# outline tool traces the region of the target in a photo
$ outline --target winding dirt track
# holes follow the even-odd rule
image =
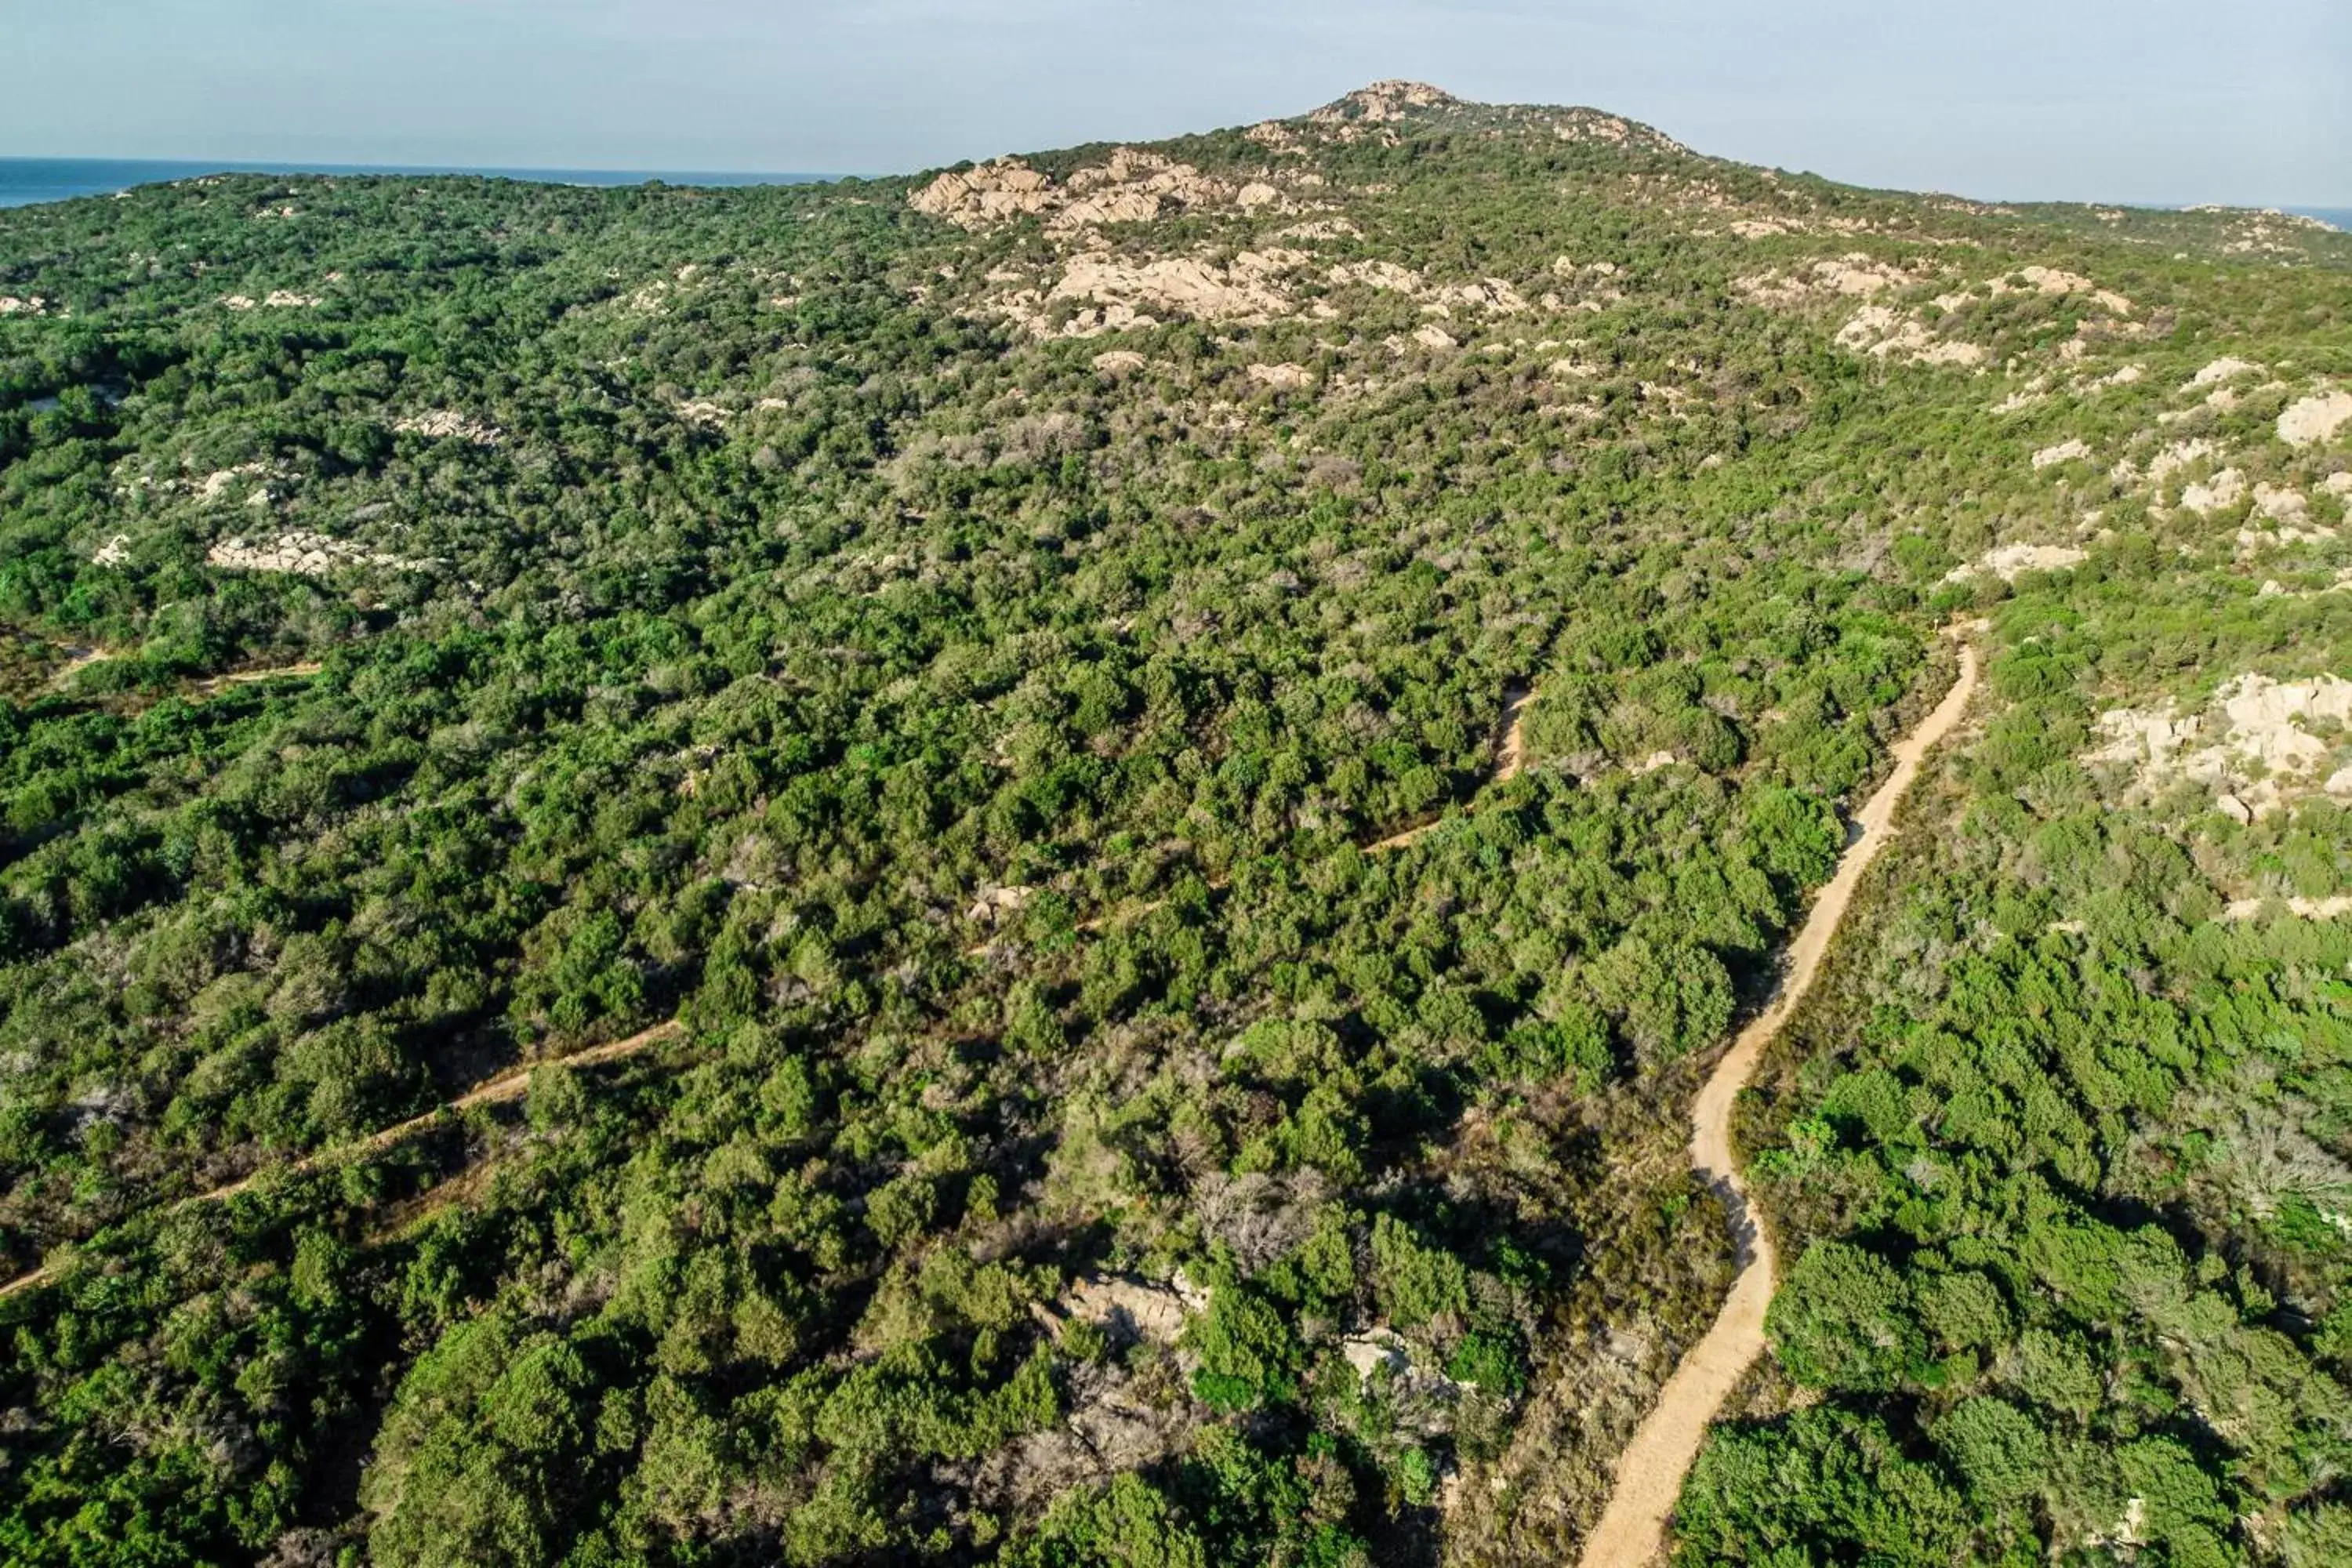
[[[628,1037],[581,1050],[571,1055],[528,1063],[488,1080],[441,1106],[353,1142],[327,1148],[282,1164],[265,1168],[232,1183],[175,1201],[168,1206],[173,1211],[231,1198],[247,1192],[267,1178],[306,1173],[351,1160],[369,1158],[431,1127],[446,1113],[517,1100],[527,1090],[532,1072],[541,1067],[587,1067],[632,1057],[677,1034],[682,1026],[671,1019]],[[0,1299],[42,1286],[55,1277],[56,1266],[47,1264],[0,1285]]]
[[[1958,721],[1977,686],[1979,665],[1973,647],[1960,643],[1958,678],[1939,705],[1895,750],[1895,770],[1856,816],[1857,828],[1831,882],[1822,889],[1786,953],[1786,966],[1769,1005],[1743,1028],[1694,1100],[1691,1157],[1694,1169],[1727,1205],[1742,1268],[1709,1331],[1681,1361],[1618,1461],[1613,1494],[1581,1553],[1581,1568],[1644,1568],[1662,1550],[1664,1527],[1713,1417],[1764,1347],[1764,1323],[1777,1274],[1772,1239],[1755,1220],[1732,1156],[1729,1122],[1734,1103],[1756,1069],[1764,1050],[1810,990],[1866,868],[1886,842],[1888,825],[1928,752]]]

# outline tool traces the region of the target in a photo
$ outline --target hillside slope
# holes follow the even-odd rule
[[[2352,239],[2276,216],[2000,205],[1856,189],[1711,159],[1600,110],[1475,105],[1386,82],[1309,115],[1147,146],[1083,148],[821,188],[593,191],[467,180],[225,177],[0,216],[0,1251],[44,1282],[0,1300],[0,1539],[15,1562],[1521,1562],[1567,1559],[1600,1514],[1616,1456],[1734,1275],[1723,1211],[1684,1161],[1688,1106],[1908,729],[1952,683],[1946,624],[1982,616],[1985,684],[1739,1117],[1749,1178],[1784,1265],[1763,1365],[1699,1457],[1676,1521],[1687,1562],[2334,1562],[2345,1555],[2352,1077]],[[401,1142],[371,1137],[523,1067],[641,1035],[682,1024]]]

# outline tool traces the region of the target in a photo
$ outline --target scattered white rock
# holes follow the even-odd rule
[[[129,559],[129,536],[124,534],[116,534],[94,552],[91,559],[92,564],[103,567],[116,567],[126,563]]]
[[[968,920],[993,923],[1024,907],[1034,895],[1034,888],[1014,885],[984,889],[965,913]]]
[[[1040,299],[1034,290],[1007,296],[998,306],[1043,336],[1051,332],[1043,307],[1066,300],[1091,305],[1060,328],[1062,335],[1079,337],[1159,324],[1153,310],[1169,311],[1202,321],[1260,324],[1287,311],[1289,298],[1281,277],[1307,259],[1302,252],[1275,249],[1263,252],[1242,251],[1224,268],[1195,258],[1164,258],[1132,263],[1098,251],[1071,258],[1060,279]]]
[[[1148,223],[1173,214],[1224,208],[1245,212],[1297,210],[1281,188],[1261,178],[1237,185],[1157,153],[1129,147],[1115,148],[1104,163],[1076,170],[1063,185],[1016,157],[982,164],[967,171],[944,173],[908,199],[917,210],[975,230],[1026,216],[1045,217],[1051,231],[1066,234],[1112,224]]]
[[[1368,1384],[1384,1368],[1399,1378],[1410,1375],[1412,1363],[1408,1348],[1400,1337],[1390,1331],[1377,1330],[1343,1339],[1340,1345],[1342,1355],[1361,1384]]]
[[[2230,922],[2242,922],[2258,918],[2264,910],[2275,907],[2302,919],[2328,920],[2352,913],[2352,896],[2340,895],[2318,899],[2298,896],[2284,898],[2251,898],[2231,901],[2221,918]]]
[[[207,563],[223,569],[283,573],[309,576],[322,576],[342,566],[373,565],[405,568],[423,564],[388,554],[372,552],[358,544],[310,531],[299,530],[280,534],[274,542],[251,543],[240,537],[216,542],[207,552]]]
[[[1161,1283],[1124,1276],[1098,1275],[1076,1278],[1058,1304],[1068,1317],[1143,1342],[1163,1345],[1172,1343],[1181,1335],[1189,1315],[1204,1311],[1209,1304],[1209,1294],[1193,1287],[1180,1270],[1170,1282]]]
[[[1838,331],[1835,341],[1843,347],[1877,357],[1896,356],[1916,364],[1979,366],[1990,357],[1980,345],[1939,340],[1920,319],[1884,305],[1874,304],[1863,306]]]
[[[1120,377],[1144,367],[1148,362],[1145,355],[1139,352],[1130,350],[1110,350],[1094,356],[1091,363],[1096,371],[1115,377]]]
[[[2299,524],[2307,518],[2308,500],[2303,493],[2291,488],[2272,486],[2266,482],[2258,482],[2253,487],[2254,510],[2259,514],[2280,523],[2290,525]]]
[[[2198,371],[2181,389],[2185,392],[2202,387],[2210,387],[2243,374],[2261,371],[2263,367],[2253,363],[2232,357],[2224,356],[2208,363]]]
[[[2352,392],[2334,390],[2298,400],[2281,413],[2275,425],[2279,438],[2292,447],[2305,447],[2329,440],[2346,424],[2352,421]]]
[[[435,438],[457,438],[485,447],[498,447],[501,443],[504,434],[495,426],[454,410],[431,410],[397,418],[392,426],[396,432],[419,435]]]
[[[1888,289],[1904,288],[1922,280],[1918,276],[1856,251],[1841,258],[1819,259],[1794,274],[1772,272],[1739,278],[1734,281],[1734,290],[1757,302],[1780,307],[1794,306],[1811,299],[1870,297]],[[1777,226],[1751,224],[1775,233],[1781,232]],[[1733,231],[1740,232],[1744,225],[1735,222]]]
[[[1343,287],[1353,284],[1419,297],[1425,292],[1425,282],[1419,271],[1395,263],[1382,260],[1335,265],[1326,275],[1334,286]]]
[[[2084,294],[2114,314],[2130,314],[2136,310],[2131,300],[2117,293],[2099,289],[2091,279],[2073,273],[2040,265],[2028,265],[2014,275],[2022,279],[2022,285],[2011,283],[2007,277],[1993,279],[1988,284],[1993,295],[2028,291],[2048,296]]]
[[[2243,475],[2234,468],[2222,468],[2206,481],[2190,483],[2183,488],[2180,505],[2186,510],[2204,517],[2233,506],[2244,497],[2246,489]]]
[[[198,484],[195,492],[201,500],[211,501],[220,499],[239,479],[261,476],[267,472],[266,465],[255,461],[212,473]]]
[[[2313,777],[2336,750],[2336,743],[2311,731],[2308,721],[2340,727],[2352,719],[2352,681],[2328,674],[2289,683],[2249,672],[2217,690],[2210,743],[2189,745],[2209,739],[2203,715],[2175,716],[2169,706],[2160,710],[2114,710],[2100,715],[2096,727],[2105,743],[2086,754],[2085,761],[2130,768],[2136,790],[2145,791],[2179,778],[2213,787],[2220,809],[2244,821],[2281,809],[2298,794],[2308,793]],[[2349,767],[2331,775],[2321,788],[2334,794],[2336,777],[2352,773]]]
[[[2068,546],[2015,543],[1993,548],[1973,563],[1965,563],[1945,574],[1944,583],[1962,582],[1979,574],[1990,574],[2012,583],[2025,572],[2046,572],[2071,569],[2088,558],[2086,551]]]
[[[2080,438],[2071,438],[2062,443],[2037,450],[2031,457],[2031,466],[2037,470],[2069,461],[2085,458],[2091,457],[2091,448]]]
[[[1453,96],[1428,84],[1399,79],[1385,79],[1356,90],[1316,110],[1309,117],[1310,123],[1324,126],[1339,125],[1356,121],[1391,122],[1404,120],[1411,110],[1444,108],[1459,102]]]
[[[1304,390],[1314,384],[1314,374],[1304,366],[1288,363],[1265,364],[1255,363],[1247,366],[1246,373],[1253,381],[1277,390]]]
[[[1278,231],[1273,237],[1296,241],[1320,242],[1361,237],[1361,231],[1351,222],[1344,218],[1327,218],[1311,220],[1294,225]]]

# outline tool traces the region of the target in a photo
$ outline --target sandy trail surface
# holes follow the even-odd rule
[[[1537,695],[1531,689],[1515,684],[1507,689],[1494,750],[1496,761],[1488,784],[1502,784],[1517,776],[1524,769],[1526,754],[1524,727],[1526,709]],[[1408,847],[1448,820],[1443,815],[1365,845],[1365,853],[1386,853]]]
[[[458,1112],[479,1106],[515,1100],[526,1092],[532,1072],[541,1067],[587,1067],[632,1057],[676,1035],[682,1026],[673,1019],[626,1037],[562,1057],[527,1063],[480,1084],[451,1101],[352,1142],[332,1146],[280,1165],[265,1168],[232,1183],[181,1199],[168,1206],[175,1210],[229,1199],[250,1190],[264,1180],[305,1173],[352,1160],[369,1158],[434,1125],[445,1113]],[[42,1286],[55,1277],[56,1266],[45,1265],[0,1285],[0,1298]]]
[[[1618,1461],[1612,1496],[1581,1554],[1582,1568],[1642,1568],[1660,1556],[1665,1524],[1713,1418],[1765,1346],[1764,1321],[1777,1275],[1771,1237],[1757,1224],[1732,1155],[1729,1121],[1738,1094],[1748,1084],[1764,1051],[1810,990],[1864,874],[1887,840],[1891,820],[1928,752],[1959,721],[1977,686],[1979,665],[1974,647],[1960,644],[1958,677],[1944,700],[1895,748],[1894,771],[1862,809],[1835,875],[1817,897],[1785,956],[1785,968],[1769,1005],[1741,1030],[1693,1102],[1693,1168],[1727,1205],[1742,1268],[1712,1328],[1681,1361]]]

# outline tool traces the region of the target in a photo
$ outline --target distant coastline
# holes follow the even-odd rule
[[[0,209],[116,193],[141,185],[230,173],[299,175],[466,175],[589,186],[624,187],[656,181],[674,185],[733,186],[815,183],[844,177],[832,174],[501,168],[425,165],[307,164],[269,162],[0,158]]]

